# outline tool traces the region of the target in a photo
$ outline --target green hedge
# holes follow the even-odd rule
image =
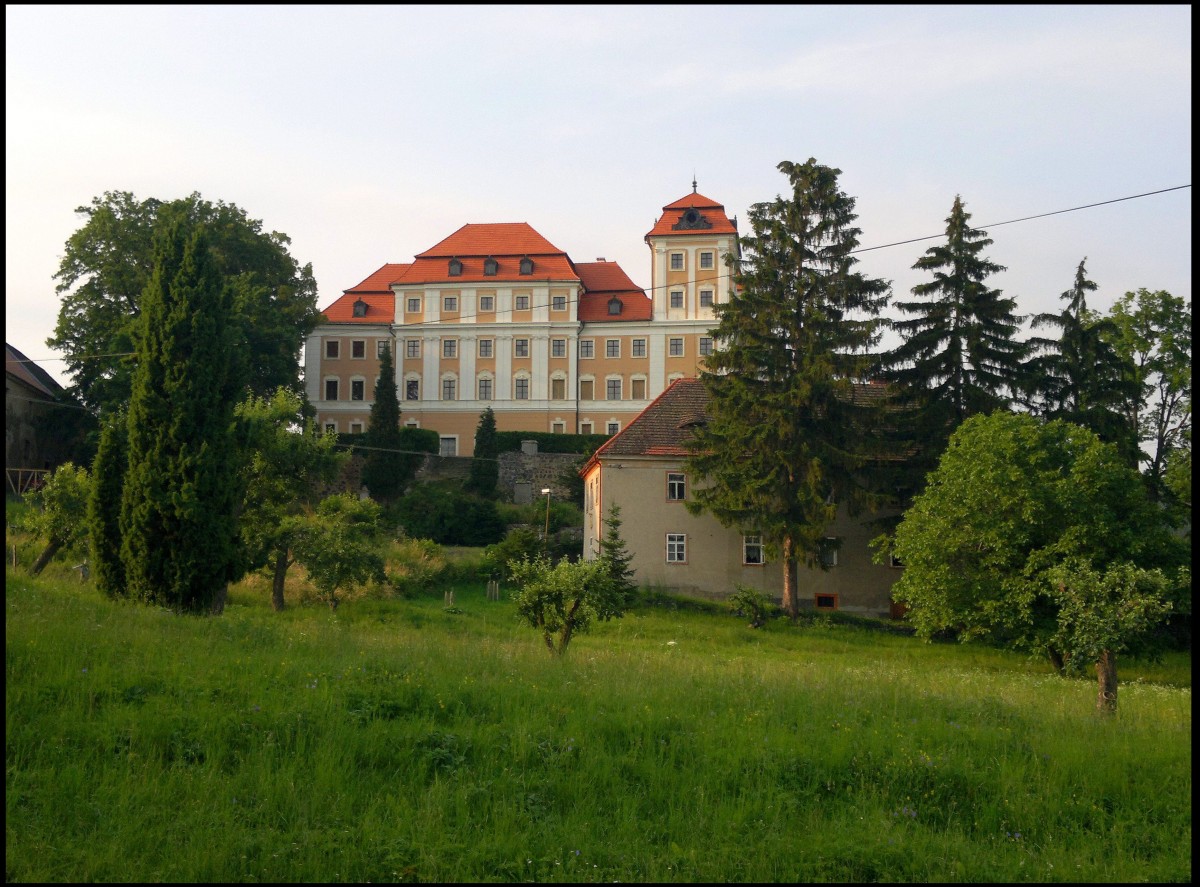
[[[497,453],[521,451],[521,441],[532,440],[538,442],[538,453],[569,453],[589,456],[610,438],[607,434],[559,434],[547,432],[513,431],[501,431],[496,433]]]
[[[440,441],[438,431],[422,428],[402,427],[399,432],[400,449],[405,451],[435,454],[439,452]],[[357,446],[369,446],[368,433],[356,433],[338,432],[337,436],[338,444],[351,447],[352,452],[365,453],[365,450],[355,450]]]

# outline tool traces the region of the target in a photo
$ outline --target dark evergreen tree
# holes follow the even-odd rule
[[[609,579],[613,587],[613,593],[610,598],[622,612],[631,605],[636,589],[633,570],[631,564],[633,557],[620,533],[622,522],[620,518],[621,508],[615,504],[611,507],[604,537],[600,541],[599,559],[606,565]]]
[[[1024,400],[1031,411],[1048,419],[1060,419],[1088,428],[1104,441],[1115,444],[1128,463],[1136,467],[1138,458],[1136,432],[1122,413],[1123,403],[1139,394],[1137,384],[1131,385],[1131,368],[1112,343],[1118,334],[1114,320],[1099,317],[1087,309],[1086,296],[1099,288],[1086,275],[1086,257],[1078,264],[1073,287],[1060,295],[1067,305],[1060,313],[1041,313],[1031,319],[1034,330],[1045,325],[1059,329],[1058,338],[1032,337],[1027,344],[1034,352],[1025,365]]]
[[[92,467],[93,485],[88,504],[87,516],[91,571],[98,589],[109,597],[123,597],[128,595],[121,555],[121,535],[119,526],[123,486],[128,464],[127,417],[122,413],[108,418],[101,432],[97,453]]]
[[[980,254],[992,242],[984,231],[971,228],[961,197],[956,196],[947,224],[945,243],[929,248],[912,268],[932,273],[932,281],[911,288],[916,300],[896,302],[895,307],[907,317],[890,323],[903,342],[883,357],[881,377],[889,383],[899,409],[894,415],[900,423],[921,475],[936,464],[952,433],[967,417],[1009,407],[1019,378],[1026,347],[1016,339],[1022,319],[1013,313],[1016,301],[985,285],[986,278],[1005,269]]]
[[[694,512],[708,510],[727,526],[762,535],[769,551],[780,554],[784,564],[783,605],[794,618],[799,610],[793,568],[798,559],[819,567],[822,540],[840,502],[855,510],[869,499],[859,471],[871,456],[873,418],[870,406],[856,392],[875,356],[868,353],[880,337],[878,314],[888,298],[889,282],[853,271],[860,230],[855,227],[855,201],[839,190],[836,170],[810,159],[804,164],[785,162],[778,166],[791,183],[791,196],[753,206],[749,214],[753,234],[740,240],[747,259],[726,256],[736,286],[727,301],[718,306],[717,348],[701,377],[709,395],[709,421],[698,424],[688,463],[694,497],[687,505]]]
[[[381,356],[379,376],[376,382],[367,435],[367,450],[361,478],[375,500],[386,503],[394,501],[402,492],[409,479],[408,460],[401,451],[400,410],[391,348],[386,348]]]
[[[128,420],[129,460],[121,507],[122,561],[130,597],[186,613],[220,612],[237,555],[235,507],[240,498],[233,442],[233,412],[239,385],[229,377],[236,360],[231,287],[225,285],[215,265],[203,225],[187,225],[177,220],[159,236],[154,271],[142,296],[141,328],[136,339],[137,363]]]
[[[493,496],[498,480],[498,446],[496,434],[496,422],[493,409],[489,405],[480,416],[474,440],[474,454],[466,487],[469,491],[485,496]]]

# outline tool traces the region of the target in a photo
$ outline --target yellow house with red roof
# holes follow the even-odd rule
[[[676,379],[694,376],[713,347],[714,307],[729,297],[730,277],[723,257],[738,254],[736,220],[728,218],[722,205],[698,193],[694,181],[692,193],[668,204],[644,240],[651,254],[649,291],[637,286],[616,261],[577,262],[525,222],[467,224],[405,264],[385,264],[323,310],[323,320],[306,342],[305,356],[306,389],[321,428],[339,432],[366,431],[382,348],[392,348],[403,423],[438,431],[443,455],[471,455],[479,415],[490,405],[500,431],[617,434]]]

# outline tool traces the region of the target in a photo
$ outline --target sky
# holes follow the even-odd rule
[[[60,305],[55,278],[67,239],[85,220],[74,211],[109,190],[168,200],[191,194],[236,204],[267,229],[290,236],[292,257],[313,267],[322,308],[388,262],[408,262],[467,223],[526,222],[576,261],[616,260],[640,287],[650,284],[650,252],[643,239],[666,205],[693,190],[721,203],[749,234],[749,207],[790,191],[778,163],[810,159],[840,170],[839,187],[857,202],[861,272],[891,281],[895,300],[928,278],[911,267],[943,231],[956,195],[994,242],[983,255],[1008,269],[989,278],[1025,314],[1060,310],[1081,259],[1098,287],[1088,306],[1106,312],[1123,293],[1145,287],[1191,300],[1191,6],[998,6],[34,6],[6,5],[6,340],[67,385],[62,355],[47,347]]]

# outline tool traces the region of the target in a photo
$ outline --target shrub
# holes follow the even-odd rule
[[[779,609],[770,598],[762,592],[739,583],[736,587],[735,593],[730,597],[728,602],[731,610],[736,616],[750,618],[749,627],[754,628],[762,627],[768,619],[777,615]]]

